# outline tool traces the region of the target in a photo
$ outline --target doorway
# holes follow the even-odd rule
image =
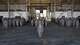
[[[43,10],[41,13],[40,10],[36,10],[36,16],[37,20],[39,17],[43,18],[47,18],[47,14],[46,16],[47,13],[47,10]]]

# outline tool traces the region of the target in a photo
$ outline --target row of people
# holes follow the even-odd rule
[[[6,29],[7,28],[16,27],[23,26],[24,22],[24,19],[23,18],[19,19],[11,18],[4,18],[2,19],[3,25]]]
[[[56,23],[57,23],[63,27],[64,26],[70,27],[73,26],[77,28],[79,28],[79,19],[77,18],[71,17],[73,18],[66,18],[63,16],[62,18],[58,18],[56,19]]]
[[[38,22],[41,21],[43,26],[47,26],[47,21],[44,19],[39,19],[41,20],[37,19],[32,19],[31,21],[31,25],[34,26],[38,27],[36,26],[38,26]]]

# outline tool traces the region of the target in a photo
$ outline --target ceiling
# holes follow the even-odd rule
[[[73,0],[31,0],[27,0],[28,1],[27,3],[26,0],[14,0],[9,0],[10,2],[12,4],[23,4],[28,3],[30,1],[30,3],[51,3],[52,1],[52,3],[56,2],[58,5],[58,3],[65,4],[71,4]],[[4,0],[0,0],[0,4],[7,4],[7,2],[8,0]],[[80,4],[79,1],[80,3],[80,0],[74,0],[75,4],[76,4]]]
[[[80,5],[80,0],[9,0],[10,2],[10,4],[29,4],[30,7],[31,6],[36,6],[34,7],[44,6],[45,7],[51,5],[52,2],[53,4],[56,3],[58,5],[71,5],[73,1],[74,3],[74,5]],[[7,5],[8,0],[0,0],[0,5],[6,4]],[[30,2],[31,3],[29,3],[29,2]]]

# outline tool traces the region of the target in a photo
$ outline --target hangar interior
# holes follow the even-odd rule
[[[80,45],[80,0],[0,0],[0,45]]]

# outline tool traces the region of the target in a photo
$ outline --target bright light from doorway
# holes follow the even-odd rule
[[[40,17],[46,17],[46,14],[47,10],[43,10],[43,13],[40,13],[40,10],[36,10],[36,16],[37,18],[40,14]]]
[[[36,10],[36,13],[40,13],[40,10]]]
[[[46,17],[46,16],[47,12],[46,14],[47,10],[43,10],[43,16]]]

